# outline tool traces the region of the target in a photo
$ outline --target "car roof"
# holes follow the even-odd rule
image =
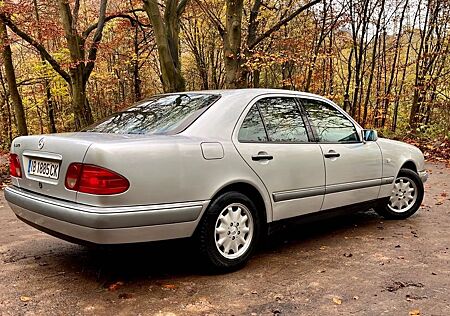
[[[256,88],[255,88],[244,88],[240,89],[230,89],[208,90],[187,91],[183,92],[169,93],[167,94],[191,93],[196,94],[196,93],[201,94],[219,94],[223,96],[233,96],[244,95],[247,97],[254,97],[265,94],[287,94],[299,96],[310,97],[315,97],[325,99],[325,98],[319,95],[314,94],[310,93],[291,90],[281,89]]]

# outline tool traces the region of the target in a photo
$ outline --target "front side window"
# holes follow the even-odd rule
[[[260,100],[256,103],[260,110],[267,130],[269,140],[275,142],[308,142],[308,137],[306,128],[302,117],[295,99],[283,97],[273,97],[269,98],[265,98]]]
[[[254,105],[250,110],[247,115],[242,124],[238,136],[238,140],[242,142],[264,142],[268,141],[266,132],[259,112],[257,106]]]
[[[119,134],[168,134],[181,128],[198,117],[215,101],[220,97],[218,95],[185,93],[186,94],[178,94],[157,96],[142,102],[124,111],[116,113],[100,122],[90,126],[82,131],[86,132],[112,133]]]
[[[320,142],[331,142],[335,143],[344,142],[359,142],[357,131],[353,123],[339,111],[330,105],[320,101],[306,99],[302,99],[301,102],[307,113],[312,126],[316,130]]]

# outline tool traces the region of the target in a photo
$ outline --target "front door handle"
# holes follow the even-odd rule
[[[336,158],[340,157],[340,154],[334,151],[335,150],[330,150],[328,153],[324,154],[324,157],[327,158]]]
[[[253,161],[268,160],[272,160],[273,158],[273,156],[268,154],[269,153],[263,152],[258,152],[258,154],[257,155],[253,155],[252,158]]]

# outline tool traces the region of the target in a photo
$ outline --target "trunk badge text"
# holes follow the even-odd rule
[[[44,143],[44,138],[40,138],[42,139],[39,139],[38,145],[38,149],[42,149],[44,147],[45,141]]]

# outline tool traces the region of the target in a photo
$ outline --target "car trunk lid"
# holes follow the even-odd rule
[[[88,148],[92,144],[92,140],[74,133],[68,133],[66,134],[29,136],[16,138],[13,142],[12,147],[12,152],[18,155],[22,171],[22,178],[12,178],[13,184],[21,188],[34,192],[49,196],[71,201],[76,201],[77,192],[66,189],[64,182],[68,166],[74,162],[83,162],[84,157]]]

